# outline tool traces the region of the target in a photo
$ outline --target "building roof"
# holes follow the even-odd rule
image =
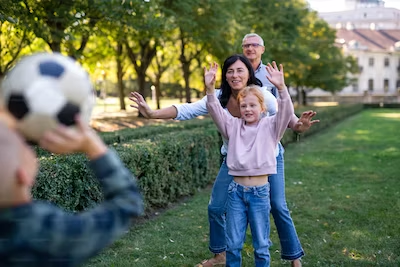
[[[331,27],[338,28],[346,28],[350,26],[353,28],[362,29],[360,28],[369,29],[400,29],[400,10],[395,8],[375,7],[368,7],[364,8],[334,12],[319,13],[320,18],[324,19]]]
[[[350,30],[346,29],[337,29],[337,34],[336,34],[338,43],[352,50],[362,50],[380,52],[391,52],[396,51],[400,52],[400,29],[396,30],[381,30],[359,29],[354,29]]]

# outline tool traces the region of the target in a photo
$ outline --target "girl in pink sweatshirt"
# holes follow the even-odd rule
[[[270,75],[269,80],[275,85],[279,92],[278,105],[278,112],[272,116],[264,116],[266,109],[263,95],[257,85],[250,85],[239,91],[237,98],[240,109],[241,118],[232,117],[222,108],[214,93],[215,88],[216,74],[218,67],[216,63],[212,64],[209,70],[205,69],[204,78],[207,91],[207,109],[221,133],[228,141],[227,165],[230,173],[234,178],[228,189],[227,226],[227,244],[226,267],[241,266],[241,252],[245,239],[247,225],[250,224],[252,235],[256,267],[269,266],[270,262],[269,251],[269,232],[270,226],[269,221],[270,205],[268,175],[276,173],[276,147],[283,135],[294,112],[293,104],[284,81],[283,68],[282,64],[278,68],[275,62],[266,66]],[[232,64],[228,71],[235,80],[236,73],[240,73],[241,67],[240,62]],[[237,75],[240,80],[240,74]]]

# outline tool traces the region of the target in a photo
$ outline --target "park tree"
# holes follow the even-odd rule
[[[128,57],[135,70],[137,76],[138,90],[145,98],[148,94],[148,90],[146,90],[146,83],[147,71],[157,52],[157,48],[165,38],[169,38],[170,24],[168,20],[165,16],[161,7],[160,1],[154,0],[150,1],[132,1],[125,3],[126,7],[126,14],[122,17],[124,22],[122,26],[124,30],[123,42],[127,52]]]
[[[96,24],[96,32],[92,34],[96,39],[96,46],[88,45],[87,54],[92,56],[92,66],[101,66],[102,71],[110,79],[110,72],[115,71],[117,84],[117,90],[121,109],[126,109],[125,102],[126,95],[124,77],[128,73],[135,72],[138,91],[146,97],[148,93],[146,83],[147,71],[154,57],[158,40],[162,34],[164,28],[162,14],[159,8],[157,1],[133,1],[107,0],[100,10],[104,18]],[[110,64],[110,62],[115,62],[115,64]]]
[[[240,34],[237,38],[237,48],[240,52],[241,38],[247,33],[254,32],[258,34],[264,39],[265,51],[263,57],[263,61],[268,62],[275,60],[279,62],[285,63],[289,61],[293,58],[294,54],[293,48],[296,41],[299,36],[299,27],[302,23],[302,18],[307,12],[304,2],[297,0],[289,0],[285,1],[275,0],[268,1],[258,0],[246,0],[242,15],[239,19],[240,29]]]
[[[196,68],[202,69],[201,65],[194,63],[204,62],[207,55],[211,54],[221,59],[232,51],[233,44],[230,42],[235,32],[229,31],[230,27],[230,23],[239,13],[241,5],[241,1],[236,0],[232,1],[198,0],[188,0],[174,1],[170,0],[164,2],[165,11],[168,16],[172,18],[176,29],[176,40],[179,47],[179,58],[181,65],[184,82],[185,94],[187,103],[191,103],[191,94],[190,77]]]
[[[342,50],[335,44],[336,35],[336,31],[330,27],[325,21],[319,18],[316,12],[312,11],[307,13],[303,18],[302,26],[298,28],[300,34],[294,46],[296,52],[299,56],[293,57],[292,61],[287,64],[292,67],[288,73],[289,75],[288,82],[296,89],[297,93],[298,103],[306,106],[307,93],[317,88],[334,93],[342,89],[349,84],[348,74],[357,72],[357,66],[352,58],[344,56]]]
[[[23,53],[24,49],[32,43],[35,37],[30,30],[23,25],[19,18],[23,15],[24,11],[23,7],[17,2],[8,0],[0,1],[0,81],[7,71],[10,70],[17,60]]]
[[[126,33],[127,24],[124,18],[132,9],[130,2],[124,2],[117,0],[107,0],[105,1],[100,1],[100,5],[98,6],[98,10],[101,14],[102,19],[97,22],[92,33],[92,38],[97,41],[88,43],[85,53],[85,62],[96,76],[101,77],[100,90],[107,91],[110,89],[108,84],[112,84],[112,81],[116,81],[116,91],[118,95],[120,107],[121,110],[126,110],[125,97],[126,97],[124,76],[127,73],[129,62],[124,42]]]
[[[61,52],[66,53],[70,56],[77,59],[81,57],[96,24],[99,20],[103,18],[100,8],[107,4],[105,0],[90,0],[50,1],[22,0],[18,2],[25,8],[25,13],[19,18],[25,25],[25,26],[35,33],[36,37],[43,39],[53,52]]]
[[[157,48],[156,56],[154,58],[151,66],[152,72],[148,75],[153,85],[152,91],[155,90],[155,95],[154,93],[156,104],[157,109],[160,109],[161,88],[161,79],[164,73],[166,73],[168,69],[171,65],[175,63],[175,59],[174,55],[177,54],[176,48],[170,41],[160,40],[160,44]]]
[[[31,32],[25,28],[21,27],[18,27],[18,21],[4,20],[6,21],[0,21],[0,81],[6,72],[10,70],[22,53],[25,47],[30,45],[34,38]]]
[[[118,42],[116,46],[116,54],[117,76],[118,92],[120,105],[120,109],[122,110],[126,110],[125,101],[125,88],[123,80],[124,73],[123,60],[123,55],[124,57],[123,50],[123,44],[122,42]]]

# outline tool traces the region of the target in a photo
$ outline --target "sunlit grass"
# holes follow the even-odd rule
[[[125,100],[125,104],[126,110],[120,114],[113,114],[121,111],[120,106],[119,99],[116,97],[109,97],[105,99],[96,98],[96,103],[92,113],[95,116],[101,114],[103,115],[109,113],[114,116],[123,116],[123,113],[137,113],[137,109],[129,106],[134,103],[126,97]],[[164,98],[160,100],[160,108],[168,107],[174,104],[180,104],[179,99],[174,99]],[[157,104],[149,98],[146,99],[148,104],[152,109],[156,109]],[[192,102],[196,101],[199,99],[193,98]]]
[[[313,103],[313,106],[320,107],[333,106],[337,106],[340,104],[337,102],[317,102]]]
[[[396,113],[382,113],[374,114],[374,118],[375,117],[387,118],[400,119],[400,112]]]

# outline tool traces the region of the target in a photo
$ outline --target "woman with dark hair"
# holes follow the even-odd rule
[[[252,84],[261,86],[262,88],[262,84],[261,81],[256,78],[252,67],[249,60],[245,57],[242,55],[238,54],[227,58],[224,63],[223,65],[222,72],[222,78],[226,77],[227,72],[229,67],[234,63],[239,60],[243,63],[244,63],[246,67],[249,71],[249,78],[247,84],[248,85]],[[219,99],[221,104],[221,106],[225,108],[232,94],[232,89],[229,84],[227,79],[222,79],[220,88],[221,92]]]
[[[221,265],[225,265],[225,257],[226,245],[225,216],[228,193],[228,187],[232,180],[232,176],[228,174],[228,168],[226,164],[227,146],[227,140],[223,139],[223,145],[221,148],[221,153],[224,158],[218,174],[214,183],[208,207],[209,231],[209,249],[214,254],[213,258],[204,261],[198,265],[205,267]],[[215,91],[215,95],[219,99],[221,106],[227,110],[229,114],[235,117],[240,117],[240,111],[236,97],[240,91],[249,85],[254,84],[262,87],[261,83],[255,76],[254,71],[248,59],[244,56],[240,54],[229,56],[225,61],[222,68],[221,86],[220,89]],[[157,110],[152,110],[147,104],[142,96],[136,92],[132,92],[129,99],[134,102],[131,106],[137,109],[145,117],[151,119],[166,119],[187,120],[195,118],[199,116],[208,114],[207,107],[207,96],[196,102],[175,105]],[[276,99],[265,86],[260,88],[263,94],[267,108],[267,114],[272,115],[276,113],[277,103]],[[310,119],[310,115],[303,113],[300,119],[294,114],[291,119],[290,125],[302,124],[302,129],[307,129],[311,126]],[[278,175],[282,175],[283,167],[277,167]],[[271,195],[274,190],[271,186]],[[275,155],[278,156],[278,150]]]

